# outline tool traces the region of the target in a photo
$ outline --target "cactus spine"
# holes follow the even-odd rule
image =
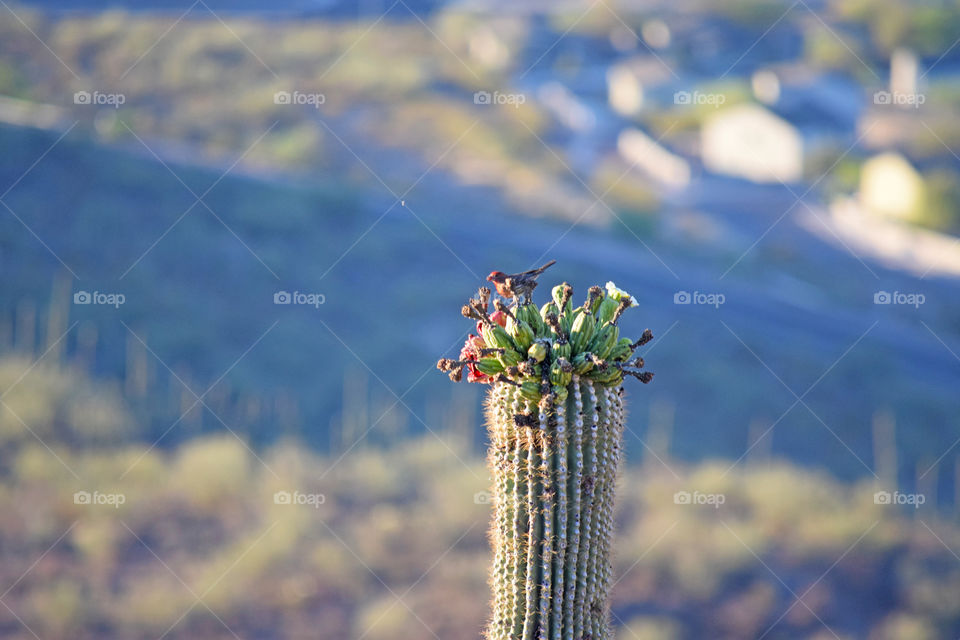
[[[612,637],[609,622],[609,594],[613,582],[609,556],[612,542],[614,494],[624,426],[622,381],[627,374],[648,383],[653,374],[641,370],[643,359],[629,360],[636,348],[653,338],[648,329],[636,343],[621,339],[616,324],[621,314],[637,301],[608,282],[606,295],[596,286],[582,307],[570,306],[571,288],[566,284],[553,288],[553,301],[539,310],[532,304],[514,306],[512,312],[498,301],[496,314],[487,314],[491,291],[484,289],[463,308],[463,315],[477,320],[477,335],[470,335],[458,361],[442,359],[437,366],[458,381],[466,369],[469,381],[489,383],[486,411],[490,440],[488,462],[493,478],[493,518],[490,532],[494,553],[491,575],[493,613],[486,634],[488,640],[607,640]],[[515,330],[519,320],[534,336]]]

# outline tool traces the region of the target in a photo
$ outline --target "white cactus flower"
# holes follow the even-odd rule
[[[607,296],[619,302],[624,299],[630,300],[630,306],[632,307],[639,306],[638,301],[631,295],[625,291],[617,287],[613,281],[608,281],[606,284],[606,290]]]

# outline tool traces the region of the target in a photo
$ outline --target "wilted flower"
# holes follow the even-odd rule
[[[480,349],[485,348],[485,344],[482,338],[472,334],[468,336],[459,356],[461,361],[471,361],[467,366],[468,374],[467,378],[468,382],[488,382],[491,378],[479,371],[474,363],[478,360]]]
[[[491,314],[490,315],[490,320],[502,327],[505,327],[507,319],[507,315],[503,312],[498,310]],[[483,321],[478,321],[476,327],[478,335],[481,331],[483,326]]]

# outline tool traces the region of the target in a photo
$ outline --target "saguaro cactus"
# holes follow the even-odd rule
[[[643,359],[633,357],[635,349],[653,339],[649,329],[636,341],[619,337],[618,319],[625,310],[637,304],[634,298],[609,282],[606,291],[593,286],[584,305],[573,308],[571,287],[565,283],[553,288],[552,297],[542,308],[518,302],[511,308],[496,299],[494,313],[489,313],[491,291],[485,288],[461,310],[464,316],[477,320],[477,334],[469,337],[459,360],[441,359],[437,367],[459,382],[466,370],[469,381],[490,384],[486,405],[490,439],[488,461],[493,477],[494,514],[491,533],[494,556],[491,572],[492,614],[486,634],[489,640],[605,640],[610,639],[608,594],[613,583],[609,557],[613,528],[613,499],[624,424],[622,381],[627,374],[649,383],[652,373],[642,371]]]

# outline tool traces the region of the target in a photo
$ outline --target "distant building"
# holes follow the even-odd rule
[[[865,148],[877,150],[895,147],[904,148],[908,142],[929,133],[920,122],[915,113],[910,113],[903,110],[880,107],[875,107],[865,112],[857,125],[857,136]]]
[[[873,157],[862,165],[858,197],[861,206],[872,213],[891,218],[908,221],[913,220],[921,212],[925,198],[925,182],[920,173],[912,166],[908,160],[898,153],[888,152]]]
[[[775,72],[770,70],[761,70],[754,73],[751,78],[751,87],[755,98],[761,102],[767,104],[776,104],[780,97],[781,90],[779,78]]]
[[[486,67],[495,68],[502,68],[508,63],[511,52],[508,44],[491,28],[485,26],[476,29],[469,35],[468,44],[468,51],[471,59]]]
[[[646,45],[655,49],[665,49],[670,45],[672,37],[670,29],[666,23],[658,19],[652,19],[644,22],[641,28],[641,34]]]
[[[889,91],[894,96],[912,96],[918,94],[919,72],[919,63],[916,55],[908,49],[898,48],[891,54]],[[896,101],[893,103],[904,106],[913,106],[903,101]]]
[[[683,158],[675,154],[641,131],[634,128],[630,128],[621,132],[617,141],[617,149],[621,156],[632,165],[663,184],[673,187],[684,187],[690,182],[690,167],[688,162]]]
[[[804,151],[803,138],[799,129],[786,120],[760,105],[752,104],[741,104],[720,111],[706,120],[701,133],[701,155],[705,168],[713,172],[744,178],[756,182],[796,182],[802,179],[804,172]]]
[[[608,90],[608,98],[610,106],[613,110],[622,115],[631,116],[639,113],[643,105],[643,87],[640,81],[630,69],[622,65],[617,65],[609,69],[607,74]]]
[[[608,102],[611,108],[620,115],[630,117],[639,113],[644,105],[649,90],[654,87],[662,87],[671,81],[672,75],[669,69],[663,61],[653,56],[640,56],[615,64],[609,68],[606,75],[607,81]]]
[[[20,126],[25,126],[46,129],[60,130],[68,128],[70,120],[67,112],[64,108],[55,105],[38,103],[0,95],[0,122]]]
[[[596,117],[592,109],[562,84],[554,80],[541,86],[536,93],[538,99],[560,122],[573,131],[588,132],[592,130],[596,123]]]

